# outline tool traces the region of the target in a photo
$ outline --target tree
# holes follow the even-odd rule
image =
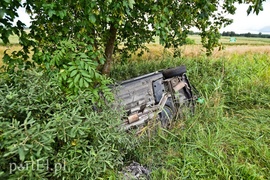
[[[146,48],[144,44],[154,41],[153,37],[158,36],[162,45],[166,48],[171,47],[176,48],[184,44],[191,27],[197,27],[201,32],[203,46],[208,50],[207,53],[210,54],[214,47],[218,45],[219,33],[219,29],[223,26],[229,25],[233,21],[226,18],[225,14],[234,14],[236,8],[234,3],[250,3],[248,14],[252,11],[258,13],[262,8],[262,4],[264,0],[248,0],[244,1],[240,0],[225,1],[211,0],[181,0],[119,0],[115,1],[109,0],[94,0],[90,1],[82,0],[75,1],[67,0],[28,0],[21,2],[21,0],[5,0],[0,2],[0,26],[1,38],[4,43],[9,43],[8,38],[11,34],[15,34],[19,36],[22,47],[22,51],[14,52],[11,57],[6,54],[4,60],[11,69],[11,65],[18,64],[26,68],[34,64],[44,65],[48,68],[55,68],[64,73],[63,77],[70,76],[87,86],[92,83],[91,78],[98,76],[100,71],[103,74],[109,74],[114,53],[119,52],[123,57],[127,57],[132,53],[140,49]],[[11,23],[18,15],[16,11],[20,7],[24,7],[31,16],[32,22],[29,35],[23,29],[25,26],[22,22],[18,21],[15,27]],[[32,61],[25,61],[29,59],[30,50],[33,51]],[[91,79],[81,81],[82,77],[87,77]],[[73,80],[73,84],[69,83],[70,87],[77,84]],[[78,72],[82,71],[85,73],[75,73],[74,70]],[[119,44],[124,45],[119,48]]]

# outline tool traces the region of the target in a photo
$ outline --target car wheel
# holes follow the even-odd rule
[[[169,106],[165,105],[162,110],[162,112],[158,115],[160,115],[160,119],[162,127],[167,127],[169,125],[172,120],[174,115],[173,111]]]
[[[186,73],[186,67],[184,66],[180,66],[178,67],[172,68],[165,70],[162,71],[163,75],[165,78],[165,79],[170,78],[177,76],[181,76],[182,74]]]

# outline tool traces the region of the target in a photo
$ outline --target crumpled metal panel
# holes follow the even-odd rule
[[[118,103],[118,105],[122,106],[127,110],[134,111],[132,112],[138,111],[146,106],[154,105],[156,101],[155,100],[152,83],[158,79],[162,79],[163,75],[159,72],[154,72],[156,73],[151,73],[146,75],[131,79],[127,81],[123,81],[118,88],[115,89],[115,99]]]

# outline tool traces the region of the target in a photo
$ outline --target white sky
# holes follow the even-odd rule
[[[267,1],[263,3],[263,6],[264,10],[260,12],[258,16],[257,15],[252,13],[248,16],[246,10],[248,9],[248,5],[236,5],[237,7],[236,13],[233,15],[229,15],[226,17],[232,18],[234,22],[230,25],[220,30],[220,32],[227,31],[233,31],[237,33],[249,33],[247,32],[254,33],[258,33],[260,32],[270,34],[270,0],[265,0]],[[24,9],[20,8],[18,11],[20,17],[17,19],[19,19],[29,27],[30,25],[30,19],[28,15],[26,13]]]
[[[19,20],[25,24],[27,28],[28,27],[31,25],[30,20],[31,22],[29,15],[26,13],[24,8],[19,8],[18,11],[19,18],[17,18],[16,17],[15,22],[18,20]]]
[[[247,13],[248,5],[237,5],[237,9],[235,14],[234,15],[230,15],[226,16],[234,20],[232,24],[222,29],[221,32],[226,31],[233,31],[237,33],[248,33],[246,32],[254,33],[258,33],[260,32],[270,34],[270,0],[265,0],[267,1],[263,3],[263,11],[262,11],[257,15],[252,13],[247,16]],[[262,32],[265,28],[266,32]]]

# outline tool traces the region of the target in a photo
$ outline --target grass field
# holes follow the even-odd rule
[[[187,66],[188,74],[190,81],[197,88],[205,102],[197,105],[196,112],[194,116],[187,115],[185,119],[180,119],[174,124],[173,128],[168,130],[162,129],[157,132],[149,138],[143,141],[143,145],[139,146],[134,151],[136,155],[136,160],[152,169],[152,179],[268,179],[270,175],[270,128],[269,124],[270,120],[270,66],[269,53],[249,53],[244,54],[214,58],[199,57],[181,58],[167,58],[162,60],[152,61],[132,61],[125,65],[116,65],[112,72],[112,76],[117,79],[125,79],[133,77],[160,69],[171,67],[183,64]]]
[[[269,124],[270,120],[270,44],[262,45],[262,39],[256,39],[242,38],[242,44],[226,46],[222,51],[214,50],[212,57],[205,57],[201,44],[192,45],[188,45],[181,47],[182,58],[172,58],[172,52],[169,50],[164,51],[161,46],[154,44],[149,45],[149,52],[140,57],[133,56],[133,60],[124,65],[116,64],[112,72],[112,77],[121,80],[126,79],[157,70],[177,66],[183,64],[187,66],[189,79],[195,87],[199,90],[201,97],[205,99],[205,103],[198,104],[195,115],[180,119],[174,124],[174,128],[168,130],[162,129],[154,134],[135,150],[137,159],[136,160],[152,169],[152,179],[268,179],[270,175],[270,128]]]
[[[226,36],[222,36],[220,40],[220,41],[222,44],[231,45],[262,45],[270,45],[270,39],[268,38],[258,38],[240,37],[236,37],[236,42],[230,42],[230,37]],[[196,45],[197,44],[200,44],[201,42],[200,36],[196,35],[190,35],[189,38],[195,40]]]

